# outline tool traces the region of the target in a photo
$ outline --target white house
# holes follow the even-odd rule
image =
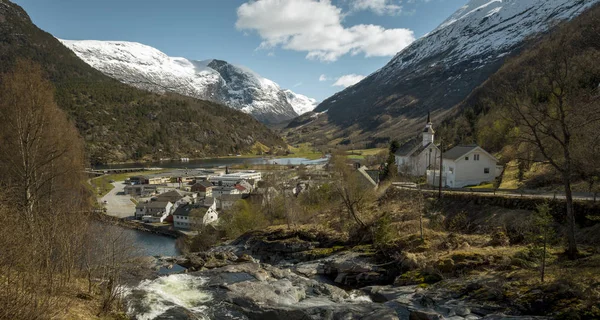
[[[499,160],[477,145],[467,145],[465,146],[457,146],[449,150],[443,154],[442,173],[442,185],[452,188],[459,188],[472,185],[478,185],[484,182],[491,182],[502,173],[502,169],[497,164]],[[439,186],[439,170],[429,170],[427,173],[428,183],[435,186]]]
[[[146,202],[140,203],[136,206],[136,210],[135,217],[143,220],[146,222],[163,222],[168,216],[172,212],[173,205],[171,202],[155,201]]]
[[[218,176],[212,176],[208,180],[216,186],[222,186],[231,187],[237,184],[242,180],[246,180],[247,182],[252,181],[254,185],[252,187],[256,187],[256,183],[261,180],[262,176],[261,172],[253,171],[244,171],[242,172],[230,173]]]
[[[434,138],[435,132],[432,127],[432,123],[428,114],[427,122],[424,129],[420,135],[422,138],[417,137],[410,140],[399,148],[395,154],[395,161],[398,168],[398,172],[414,176],[425,176],[427,171],[439,166],[439,160],[441,153],[439,149],[434,143]]]
[[[202,221],[203,225],[206,225],[214,223],[218,221],[218,217],[217,206],[216,200],[214,200],[212,205],[209,208],[205,214]]]
[[[213,198],[213,203],[206,211],[203,216],[201,216],[202,212],[207,207],[203,207],[197,204],[186,204],[179,207],[173,214],[173,223],[174,227],[178,229],[189,230],[201,224],[206,225],[214,223],[218,221],[217,203]]]

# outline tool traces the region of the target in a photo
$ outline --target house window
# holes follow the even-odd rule
[[[485,174],[489,174],[490,173],[490,169],[488,168],[484,168],[484,172]]]
[[[468,155],[466,158],[465,156],[465,160],[468,161],[469,159]]]
[[[480,155],[479,154],[475,154],[474,157],[474,161],[479,161],[480,159]]]

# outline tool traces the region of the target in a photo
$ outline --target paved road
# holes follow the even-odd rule
[[[135,214],[135,204],[131,200],[131,196],[122,194],[125,186],[124,181],[119,181],[111,184],[115,187],[109,192],[109,193],[100,199],[100,200],[104,205],[107,210],[106,213],[109,215],[121,218],[132,216]]]

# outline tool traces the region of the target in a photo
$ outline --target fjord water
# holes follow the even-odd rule
[[[290,165],[300,165],[323,164],[327,162],[329,157],[314,160],[310,160],[305,158],[259,158],[237,157],[232,157],[228,158],[218,158],[196,159],[184,162],[175,160],[168,161],[133,163],[120,164],[102,165],[95,166],[94,169],[102,170],[103,169],[115,169],[153,167],[168,168],[186,168],[190,169],[199,168],[210,168],[244,164],[252,165],[255,164],[267,164]]]

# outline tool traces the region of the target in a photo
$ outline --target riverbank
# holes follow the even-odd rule
[[[93,212],[92,217],[99,222],[106,223],[122,227],[139,231],[151,233],[176,239],[183,236],[187,236],[186,234],[174,229],[169,229],[135,221],[123,219],[107,215],[103,213]]]
[[[159,259],[166,265],[180,264],[188,268],[184,273],[145,281],[134,288],[128,298],[130,310],[140,317],[178,318],[178,315],[189,314],[202,318],[217,319],[235,317],[242,319],[362,319],[370,320],[431,319],[473,320],[478,319],[524,319],[548,319],[541,314],[547,311],[546,305],[532,305],[524,300],[509,301],[489,295],[494,288],[504,290],[488,276],[466,276],[462,278],[433,278],[424,274],[426,269],[412,269],[412,279],[408,260],[401,267],[396,263],[390,263],[390,257],[383,256],[371,245],[357,245],[346,235],[319,228],[290,229],[283,227],[248,233],[229,243],[214,247],[210,250],[177,257],[166,257]],[[142,303],[149,289],[155,299],[152,305]],[[536,295],[549,294],[548,288]],[[164,308],[165,303],[173,304],[170,308]],[[538,289],[531,288],[526,294]],[[191,300],[187,297],[199,297]]]

